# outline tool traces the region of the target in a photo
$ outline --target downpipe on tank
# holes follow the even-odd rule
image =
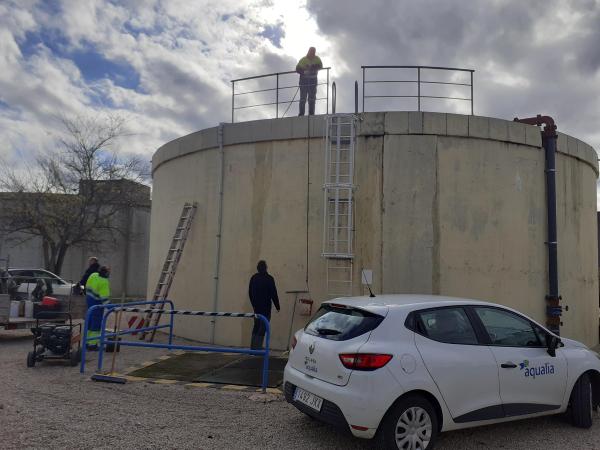
[[[218,306],[220,279],[221,242],[222,232],[223,202],[224,178],[224,123],[222,122],[218,125],[217,134],[219,157],[219,173],[218,212],[216,242],[215,264],[214,275],[214,286],[213,307],[212,311],[218,311]],[[216,319],[211,319],[211,344],[215,344],[216,324]]]
[[[546,324],[551,331],[559,335],[560,331],[562,310],[560,303],[562,299],[559,293],[558,280],[557,232],[556,207],[556,169],[557,127],[552,117],[538,115],[534,117],[521,119],[515,117],[514,121],[531,125],[544,126],[541,132],[542,138],[542,143],[545,153],[545,162],[547,205],[547,223],[548,271],[548,285],[549,291],[546,297]]]

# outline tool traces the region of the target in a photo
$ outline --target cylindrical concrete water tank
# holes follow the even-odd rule
[[[423,112],[385,112],[359,115],[355,158],[353,295],[366,293],[360,279],[361,269],[373,270],[373,293],[429,293],[483,299],[511,306],[544,323],[547,288],[546,209],[544,159],[539,128],[494,118]],[[316,306],[326,298],[326,260],[321,256],[323,235],[324,116],[305,117],[265,120],[224,125],[223,149],[220,153],[217,127],[203,130],[164,144],[153,157],[153,191],[148,295],[152,295],[184,201],[198,201],[199,208],[170,295],[179,308],[238,312],[251,310],[247,292],[248,282],[259,259],[265,259],[276,280],[283,309],[272,317],[272,348],[286,349],[295,294],[285,292],[307,289]],[[598,278],[596,208],[597,155],[592,147],[575,138],[559,133],[557,161],[557,200],[559,284],[564,306],[562,334],[595,346],[598,342]],[[185,319],[178,322],[176,334],[199,340],[215,342],[230,345],[248,345],[252,320],[218,319],[214,331],[208,319]],[[220,267],[216,270],[220,205],[222,209],[220,240]],[[307,318],[296,315],[292,329],[301,327]],[[219,195],[222,157],[223,195]]]

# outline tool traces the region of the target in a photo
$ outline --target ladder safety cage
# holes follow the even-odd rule
[[[344,295],[350,295],[352,290],[353,235],[354,227],[353,215],[354,203],[354,176],[356,133],[356,116],[352,114],[335,114],[326,117],[325,144],[325,178],[323,187],[324,205],[323,244],[322,256],[327,259],[327,287],[329,296]]]
[[[163,267],[159,276],[158,282],[152,300],[155,301],[166,299],[173,281],[178,266],[197,208],[197,202],[190,203],[186,202],[183,207],[182,212],[178,221]],[[152,319],[154,323],[153,327],[157,326],[160,320],[161,313],[148,312],[144,321],[144,328],[148,328]],[[156,328],[152,328],[149,341],[152,342],[155,336]],[[140,336],[140,340],[145,340],[147,332],[143,332]],[[163,310],[164,302],[158,305],[159,310]]]

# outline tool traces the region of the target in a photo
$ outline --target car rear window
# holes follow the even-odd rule
[[[355,308],[339,305],[323,304],[305,328],[305,332],[309,334],[332,340],[341,341],[352,339],[375,329],[382,321],[384,317],[370,312]]]

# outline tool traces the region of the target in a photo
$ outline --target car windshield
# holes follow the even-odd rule
[[[348,340],[373,330],[380,324],[384,317],[363,310],[341,305],[323,304],[305,328],[305,332],[309,334],[332,340],[341,341]]]

